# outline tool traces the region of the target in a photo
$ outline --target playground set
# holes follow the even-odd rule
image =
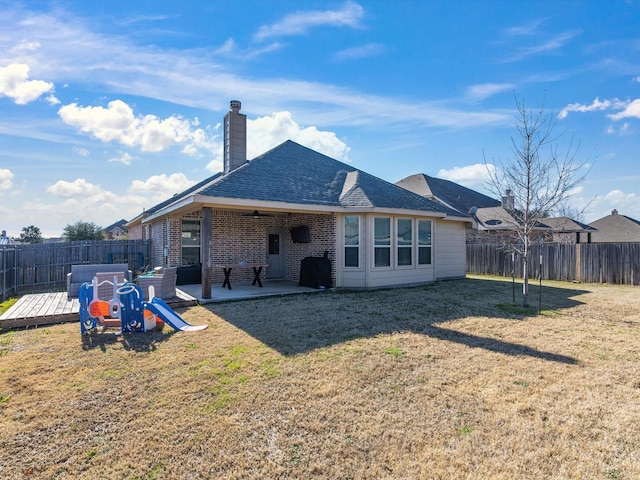
[[[94,277],[91,283],[85,283],[80,287],[78,295],[80,306],[80,322],[82,334],[97,331],[99,327],[103,330],[107,327],[120,327],[120,332],[146,332],[154,329],[159,325],[166,324],[178,331],[198,331],[206,329],[209,325],[191,325],[186,322],[160,298],[155,297],[154,286],[149,286],[149,301],[143,301],[143,291],[138,285],[125,281],[118,284],[118,277],[114,276],[113,281],[105,280],[99,283],[97,277]],[[98,298],[98,287],[104,284],[113,285],[113,292],[111,300],[105,300]]]

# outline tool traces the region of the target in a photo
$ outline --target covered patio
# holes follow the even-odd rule
[[[211,298],[202,298],[202,285],[198,284],[186,285],[181,285],[177,288],[196,299],[198,303],[202,304],[227,301],[242,300],[264,297],[289,295],[300,293],[321,292],[322,290],[314,288],[302,286],[298,286],[298,282],[280,279],[273,280],[262,280],[263,287],[253,285],[249,282],[238,282],[234,283],[231,290],[218,283],[214,283],[211,288]]]

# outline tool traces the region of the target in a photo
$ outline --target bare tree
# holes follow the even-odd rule
[[[564,204],[576,186],[584,180],[588,172],[585,162],[575,162],[580,144],[575,144],[572,137],[564,153],[560,154],[557,142],[559,137],[553,135],[558,119],[544,110],[544,100],[539,110],[533,111],[526,108],[525,101],[516,99],[516,124],[517,136],[511,138],[512,146],[512,157],[494,161],[495,168],[490,168],[485,157],[485,163],[488,173],[487,188],[500,199],[507,193],[507,206],[512,218],[510,227],[513,234],[512,241],[508,248],[522,256],[523,266],[523,306],[528,307],[529,289],[529,279],[528,262],[531,246],[543,233],[543,219]]]

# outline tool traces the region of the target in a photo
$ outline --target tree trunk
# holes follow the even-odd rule
[[[529,307],[528,299],[529,293],[529,272],[528,267],[529,245],[528,239],[526,236],[524,239],[523,262],[523,307]]]

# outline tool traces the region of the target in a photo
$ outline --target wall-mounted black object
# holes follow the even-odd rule
[[[296,227],[292,227],[290,230],[292,241],[294,243],[310,243],[311,239],[310,240],[309,226],[298,226]]]

